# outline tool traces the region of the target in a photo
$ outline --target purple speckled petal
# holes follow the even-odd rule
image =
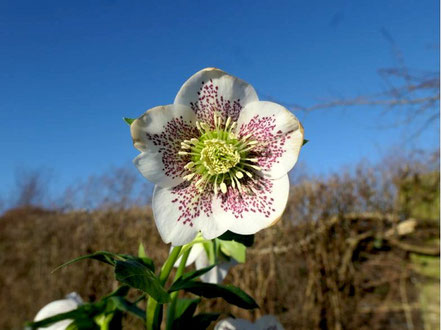
[[[195,126],[195,117],[194,113],[190,108],[180,105],[169,105],[156,107],[149,110],[132,124],[135,128],[132,129],[132,135],[136,147],[144,152],[134,159],[134,163],[143,176],[154,183],[163,187],[173,187],[183,182],[183,175],[190,173],[183,168],[190,160],[190,156],[182,156],[177,153],[181,150],[181,142],[186,139],[197,137],[199,133]]]
[[[214,199],[213,189],[206,189],[201,193],[194,186],[194,181],[190,182],[184,182],[179,185],[172,188],[163,188],[156,186],[154,191],[152,205],[155,221],[160,234],[165,243],[171,243],[175,246],[183,245],[191,242],[200,230],[205,239],[212,239],[217,237],[227,231],[229,221],[223,222],[216,221],[215,216],[217,209],[213,203]]]
[[[259,101],[248,104],[241,112],[237,125],[237,132],[240,137],[252,134],[252,139],[256,140],[259,142],[249,155],[250,158],[258,158],[258,164],[262,169],[263,175],[275,179],[282,177],[290,170],[291,170],[297,161],[298,157],[303,141],[303,129],[299,121],[294,115],[281,105],[271,102],[263,101]]]
[[[287,202],[289,190],[289,180],[287,174],[280,179],[272,180],[261,177],[256,177],[252,179],[243,180],[242,193],[230,186],[225,194],[214,195],[212,185],[208,184],[201,193],[194,186],[195,179],[191,182],[185,182],[172,188],[166,188],[156,187],[153,196],[153,210],[157,226],[161,236],[165,242],[174,245],[181,245],[189,243],[199,230],[205,239],[212,239],[218,237],[226,231],[229,230],[239,234],[253,234],[277,221],[283,212]]]
[[[196,73],[186,81],[179,91],[175,99],[174,104],[182,104],[191,107],[195,112],[198,120],[203,121],[209,124],[213,124],[213,113],[215,112],[225,119],[229,116],[236,122],[242,109],[250,102],[258,101],[258,97],[253,87],[244,81],[215,68],[206,68]]]
[[[289,177],[285,175],[278,179],[272,180],[261,177],[256,177],[241,186],[252,188],[255,194],[249,194],[245,193],[239,194],[237,190],[229,187],[226,194],[220,195],[222,212],[217,212],[215,216],[217,221],[224,222],[229,221],[229,230],[235,233],[244,235],[253,234],[271,225],[279,220],[286,206],[289,193]]]

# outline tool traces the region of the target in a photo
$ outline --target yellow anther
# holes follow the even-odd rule
[[[242,171],[246,173],[246,175],[250,178],[254,177],[253,176],[250,172],[243,170]]]
[[[191,180],[195,175],[197,173],[192,173],[190,174],[189,174],[183,177],[184,180],[187,181],[191,181]]]
[[[231,119],[231,117],[228,117],[225,124],[225,130],[227,130],[229,125],[230,125]]]
[[[191,149],[191,146],[183,142],[181,142],[181,148],[184,149]]]
[[[194,167],[195,163],[194,162],[190,162],[188,163],[183,167],[186,169],[190,169]]]
[[[227,187],[225,183],[223,181],[220,185],[221,192],[225,194],[227,191]]]

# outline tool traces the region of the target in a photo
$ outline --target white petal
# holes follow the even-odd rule
[[[229,228],[233,220],[232,218],[225,219],[219,220],[217,216],[225,212],[220,208],[220,201],[219,194],[217,198],[212,197],[211,208],[212,212],[212,216],[208,220],[198,221],[198,227],[202,235],[205,239],[210,240],[218,237],[225,233]]]
[[[181,150],[181,141],[198,136],[198,132],[195,126],[195,116],[193,112],[190,108],[180,105],[169,105],[156,107],[149,110],[132,124],[131,131],[135,146],[143,152],[134,159],[134,163],[144,177],[158,185],[164,187],[171,187],[183,182],[183,176],[189,172],[183,168],[190,160],[190,156],[182,156],[177,153]]]
[[[194,263],[197,258],[205,251],[204,246],[201,244],[195,244],[193,245],[192,245],[190,253],[187,259],[185,267],[186,266],[187,267],[193,263]],[[180,256],[174,265],[174,267],[178,267],[181,261],[182,257],[183,256]],[[170,252],[173,248],[173,245],[170,249]]]
[[[222,203],[223,213],[218,212],[215,216],[218,222],[229,221],[229,230],[238,234],[253,234],[273,224],[279,220],[286,206],[289,193],[289,177],[286,175],[278,179],[274,180],[256,177],[254,182],[243,185],[243,189],[247,187],[252,187],[255,193],[250,193],[244,192],[240,194],[236,190],[229,187],[227,194],[222,195],[223,199]]]
[[[64,299],[60,300],[57,300],[50,303],[43,307],[37,314],[34,319],[34,321],[39,321],[52,316],[62,313],[68,312],[73,310],[77,308],[78,304],[75,300],[69,299]],[[48,327],[46,327],[43,329],[56,330],[66,329],[73,320],[69,319],[57,322]]]
[[[240,136],[245,136],[252,133],[252,138],[259,142],[250,154],[250,158],[257,158],[259,167],[261,167],[263,174],[274,179],[279,178],[287,173],[294,166],[297,161],[300,150],[303,143],[303,129],[299,121],[294,115],[281,105],[272,102],[260,101],[248,104],[242,111],[237,123],[237,130]]]
[[[190,182],[185,182],[172,188],[163,188],[156,186],[154,191],[152,204],[156,223],[161,236],[165,243],[171,242],[174,246],[186,244],[192,241],[199,230],[205,239],[210,240],[218,237],[228,230],[229,226],[233,220],[229,218],[218,221],[214,215],[224,212],[220,208],[220,199],[214,197],[212,185],[210,183],[202,193],[193,185],[198,179],[194,179]],[[191,231],[192,235],[186,233]]]
[[[277,318],[272,315],[265,315],[255,322],[256,329],[263,330],[284,330],[283,326],[281,325],[277,319]]]
[[[196,112],[198,119],[208,123],[212,123],[214,110],[218,113],[225,119],[229,116],[236,121],[243,107],[251,102],[258,101],[257,95],[253,87],[244,81],[215,68],[206,68],[196,73],[185,82],[179,91],[175,99],[174,103],[189,106]]]
[[[227,318],[217,323],[214,329],[217,330],[256,330],[256,328],[254,324],[248,321],[243,319],[239,319]]]
[[[220,284],[224,280],[227,275],[230,268],[238,263],[232,259],[231,261],[225,262],[220,263],[208,272],[202,275],[200,279],[204,282],[216,284]],[[196,269],[201,269],[207,267],[211,265],[207,254],[204,250],[195,261]]]
[[[200,230],[204,239],[212,239],[218,237],[228,230],[241,234],[253,234],[277,221],[281,216],[287,203],[289,188],[289,180],[287,174],[280,179],[274,180],[260,177],[256,177],[243,185],[241,194],[230,186],[226,194],[219,194],[215,198],[212,187],[208,187],[201,193],[195,188],[193,182],[185,182],[173,188],[163,188],[156,185],[153,197],[153,211],[157,227],[161,236],[165,243],[171,243],[175,246],[186,244],[192,241]]]
[[[176,187],[170,188],[163,188],[159,186],[155,186],[152,201],[152,208],[155,221],[161,237],[166,244],[170,243],[174,246],[180,246],[191,242],[196,237],[198,230],[195,219],[188,215],[189,211],[181,201],[180,197],[182,193],[183,200],[187,203],[187,198],[192,198],[188,195],[186,195],[186,188],[182,186],[187,184],[184,183]]]

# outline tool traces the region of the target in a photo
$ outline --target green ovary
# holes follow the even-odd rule
[[[236,166],[240,161],[240,155],[235,146],[223,140],[216,139],[204,140],[204,146],[200,153],[200,160],[210,175],[215,175],[227,173],[232,168]]]

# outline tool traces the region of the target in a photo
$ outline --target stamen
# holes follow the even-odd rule
[[[231,117],[229,116],[226,121],[225,126],[225,130],[227,130],[229,125],[230,125],[231,119]]]
[[[184,149],[191,149],[191,146],[183,142],[181,142],[181,148]]]
[[[234,178],[236,182],[237,186],[237,187],[240,193],[241,191],[242,193],[242,188],[240,183],[238,179],[235,177]]]
[[[254,140],[253,134],[249,133],[239,138],[236,131],[237,123],[229,116],[225,119],[219,112],[213,113],[212,121],[206,122],[200,121],[196,121],[196,126],[200,134],[199,138],[191,138],[181,141],[178,155],[190,157],[184,167],[189,172],[182,178],[186,181],[192,181],[197,190],[202,191],[208,189],[212,190],[215,197],[220,193],[227,194],[230,188],[234,189],[238,189],[239,193],[246,193],[254,191],[253,187],[248,187],[253,185],[255,171],[262,170],[258,165],[259,159],[253,155],[249,155],[249,151],[253,149],[261,142]],[[243,181],[245,177],[247,181]]]
[[[254,149],[255,146],[253,145],[251,145],[245,148],[241,148],[240,147],[239,152],[246,152],[251,150]]]
[[[190,162],[188,163],[183,167],[186,169],[190,169],[194,167],[195,163],[194,162]]]
[[[250,178],[254,177],[253,176],[251,173],[242,169],[243,173],[244,171],[246,175]]]
[[[217,186],[217,182],[218,176],[216,175],[214,183],[214,194],[216,198],[217,194],[217,189],[218,191]]]
[[[246,166],[250,167],[259,171],[261,170],[261,167],[254,165],[246,163],[243,163],[244,166]]]
[[[198,180],[195,184],[195,187],[197,187],[205,181],[206,177],[207,176],[204,176]]]
[[[232,188],[235,189],[235,182],[233,177],[230,172],[229,174],[231,181]]]
[[[250,134],[245,135],[247,136],[242,137],[242,139],[240,140],[245,141],[252,136],[251,132]]]
[[[224,194],[227,192],[227,188],[225,183],[223,181],[220,185],[221,192]]]
[[[205,130],[205,131],[207,134],[210,130],[209,126],[205,123],[200,123],[200,127],[204,130]]]
[[[192,152],[183,151],[179,151],[178,154],[179,155],[183,156],[187,155],[191,155],[198,156],[198,153]]]
[[[235,171],[237,172],[235,174],[238,179],[244,178],[243,177],[243,173],[239,171]]]
[[[196,174],[197,173],[192,173],[190,174],[189,174],[183,177],[184,180],[187,181],[191,181],[191,180]]]

